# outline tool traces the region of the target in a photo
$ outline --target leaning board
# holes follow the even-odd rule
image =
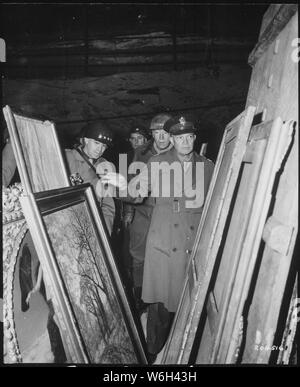
[[[165,349],[162,361],[163,364],[184,364],[188,363],[198,325],[201,312],[203,308],[210,278],[220,243],[237,178],[256,108],[250,106],[226,126],[219,152],[217,161],[205,204],[187,271],[187,275],[181,299]]]
[[[271,121],[265,122],[252,127],[244,156],[242,162],[238,181],[236,187],[231,212],[228,218],[228,229],[223,237],[225,241],[224,246],[218,253],[220,263],[214,270],[218,272],[210,285],[211,292],[207,302],[207,322],[209,328],[201,341],[196,363],[218,363],[223,364],[234,363],[238,360],[246,329],[247,311],[247,302],[250,287],[255,281],[253,274],[255,266],[259,263],[259,251],[264,226],[270,206],[276,173],[280,167],[291,140],[293,128],[293,122],[288,122],[283,125],[281,118]],[[210,303],[212,298],[215,304],[213,309]],[[214,313],[210,312],[214,309]]]
[[[42,121],[20,115],[13,112],[9,106],[4,106],[3,111],[7,124],[18,169],[25,193],[34,192],[39,192],[51,189],[66,187],[71,186],[68,176],[57,136],[54,123],[47,121]]]

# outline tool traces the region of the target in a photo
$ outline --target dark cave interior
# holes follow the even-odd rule
[[[149,125],[151,119],[157,112],[166,111],[176,114],[185,114],[195,121],[199,130],[196,147],[198,152],[202,142],[208,142],[207,156],[215,161],[225,126],[244,109],[251,73],[247,60],[258,39],[262,18],[268,4],[121,4],[66,4],[7,4],[1,4],[1,35],[6,43],[6,60],[2,82],[2,103],[33,117],[44,117],[55,122],[62,146],[69,148],[85,122],[102,119],[117,133],[115,146],[106,157],[113,159],[113,155],[123,151],[127,148],[126,136],[133,125]]]

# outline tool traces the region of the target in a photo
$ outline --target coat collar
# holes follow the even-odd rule
[[[174,147],[173,146],[170,150],[165,153],[165,154],[169,159],[171,161],[180,161],[177,155],[177,153]],[[194,151],[193,150],[192,156],[190,161],[194,164],[193,165],[198,161],[202,161],[202,159],[200,155],[199,155]]]
[[[170,143],[166,148],[162,150],[158,149],[158,148],[155,144],[155,142],[153,142],[153,146],[152,153],[155,154],[162,154],[169,151],[169,150],[173,149],[173,145]]]
[[[170,142],[170,144],[167,148],[160,152],[158,152],[154,144],[154,140],[152,139],[151,138],[146,144],[141,146],[141,154],[144,155],[148,152],[151,152],[152,155],[155,155],[167,152],[171,149],[173,148],[173,146]]]
[[[82,163],[86,163],[85,159],[82,156],[76,149],[73,149],[73,152],[75,159]],[[99,163],[99,162],[105,160],[101,157],[97,158],[99,159],[93,161],[92,163],[91,161],[91,164],[95,165]],[[83,148],[80,146],[78,147],[77,148],[81,151],[79,152],[83,152]]]

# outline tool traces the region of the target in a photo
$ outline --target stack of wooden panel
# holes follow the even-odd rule
[[[296,257],[295,246],[298,227],[297,215],[298,177],[298,55],[297,6],[276,4],[269,7],[264,16],[258,43],[249,57],[249,63],[253,69],[245,111],[226,126],[211,184],[189,264],[184,290],[162,361],[166,364],[241,363],[293,363],[297,314],[296,269]]]

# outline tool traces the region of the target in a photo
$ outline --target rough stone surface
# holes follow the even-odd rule
[[[144,72],[124,73],[101,77],[85,78],[69,80],[65,79],[48,80],[44,79],[24,80],[15,80],[5,79],[3,83],[3,103],[32,116],[43,116],[54,121],[63,146],[69,146],[87,120],[104,119],[118,135],[119,141],[126,134],[132,125],[142,124],[148,126],[152,117],[157,113],[166,110],[172,111],[176,114],[186,114],[199,123],[201,137],[204,142],[209,142],[207,155],[214,159],[226,124],[244,109],[248,86],[251,73],[251,68],[246,64],[242,66],[224,65],[220,67],[219,76],[206,67],[181,71],[142,73]]]

